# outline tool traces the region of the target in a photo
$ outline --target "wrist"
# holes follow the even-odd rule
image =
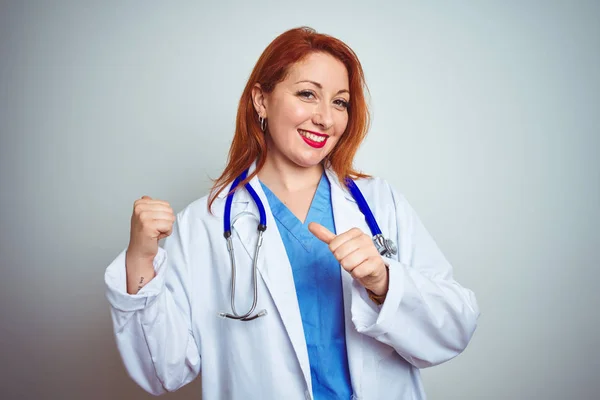
[[[384,281],[376,287],[370,288],[366,288],[368,294],[370,299],[377,304],[380,305],[383,303],[387,295],[389,288],[389,269],[387,265],[385,265],[386,272]]]
[[[372,301],[378,305],[382,305],[384,302],[386,298],[386,294],[382,295],[377,295],[373,292],[371,290],[367,289],[367,293],[371,301]]]
[[[126,251],[126,261],[138,264],[146,264],[150,263],[152,264],[156,255],[149,254],[142,252],[136,250],[130,247]]]
[[[369,287],[369,291],[373,293],[376,296],[384,296],[387,294],[389,287],[389,271],[388,266],[384,264],[385,270],[385,274],[383,280],[377,285],[370,288]]]
[[[130,294],[135,294],[145,286],[148,282],[154,278],[155,274],[153,262],[155,256],[146,256],[133,252],[128,249],[126,253],[126,272],[127,292]]]

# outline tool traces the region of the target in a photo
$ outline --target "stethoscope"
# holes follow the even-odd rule
[[[235,307],[235,295],[236,271],[235,258],[231,232],[231,212],[234,190],[247,176],[249,170],[246,170],[233,181],[226,199],[224,218],[224,234],[231,263],[232,274],[231,287],[231,302],[232,314],[222,312],[218,314],[222,317],[244,321],[250,321],[267,314],[266,310],[260,310],[257,314],[252,315],[256,307],[258,296],[257,273],[257,265],[260,249],[262,245],[264,232],[267,230],[266,219],[266,214],[264,206],[258,195],[248,182],[244,185],[247,190],[253,199],[259,211],[259,222],[257,227],[258,237],[255,248],[252,269],[253,291],[254,291],[252,307],[244,314],[237,314]],[[397,249],[393,241],[384,237],[378,225],[372,212],[360,190],[353,180],[347,178],[345,182],[352,196],[357,203],[360,210],[363,214],[373,237],[374,244],[382,256],[390,257],[397,254]]]

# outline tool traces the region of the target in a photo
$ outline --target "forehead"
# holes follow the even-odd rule
[[[336,58],[326,53],[313,53],[291,66],[284,81],[289,84],[294,84],[299,81],[308,80],[320,83],[325,90],[333,90],[337,91],[342,89],[349,90],[348,72],[344,64]]]

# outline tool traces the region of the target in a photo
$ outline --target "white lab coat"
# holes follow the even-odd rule
[[[219,311],[231,312],[231,267],[223,232],[225,193],[221,193],[213,204],[213,215],[208,212],[206,196],[192,203],[178,214],[172,235],[167,239],[154,260],[157,275],[135,296],[126,293],[125,250],[107,267],[105,277],[117,344],[126,368],[133,380],[147,391],[156,395],[182,387],[202,373],[202,400],[243,399],[279,400],[312,399],[312,387],[309,361],[291,267],[275,221],[259,181],[255,177],[251,182],[266,208],[267,226],[258,264],[258,310],[266,309],[268,314],[248,323],[219,317]],[[464,350],[475,331],[479,312],[474,294],[453,279],[452,269],[403,196],[394,191],[384,180],[373,178],[357,181],[385,236],[397,242],[399,253],[394,259],[385,259],[389,265],[389,289],[384,305],[378,306],[369,299],[364,288],[342,269],[347,351],[354,399],[425,399],[419,369],[451,360]],[[252,259],[257,236],[258,210],[247,191],[242,189],[234,197],[231,217],[235,222],[234,245],[237,265],[236,310],[244,314],[252,303]],[[330,181],[335,226],[339,234],[356,226],[366,233],[370,231],[355,201],[330,170],[326,172]]]

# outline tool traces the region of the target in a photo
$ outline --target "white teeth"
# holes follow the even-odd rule
[[[303,130],[299,130],[300,134],[303,136],[308,138],[313,141],[318,142],[322,142],[327,138],[325,137],[316,135]]]

